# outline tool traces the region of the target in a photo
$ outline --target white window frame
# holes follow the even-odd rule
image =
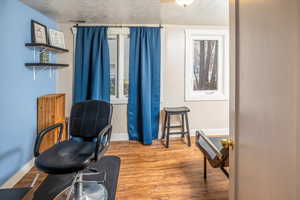
[[[128,103],[128,99],[124,94],[124,70],[125,64],[124,60],[125,46],[125,39],[129,37],[129,29],[127,28],[109,28],[108,31],[108,39],[113,39],[117,38],[117,42],[118,42],[117,46],[118,56],[117,54],[118,59],[117,63],[112,64],[116,64],[117,70],[117,96],[112,96],[111,94],[110,99],[112,104],[126,104]]]
[[[185,78],[185,101],[190,101],[213,100],[228,100],[229,80],[229,29],[203,29],[199,30],[193,29],[185,29],[186,37],[186,55]],[[217,40],[219,45],[218,48],[218,90],[194,91],[193,88],[193,78],[194,48],[194,40]]]

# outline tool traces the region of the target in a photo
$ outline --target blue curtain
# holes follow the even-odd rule
[[[128,109],[128,125],[129,139],[141,141],[144,144],[152,144],[152,140],[158,138],[160,103],[160,71],[161,55],[160,28],[148,27],[130,27],[130,49],[129,72],[129,86]]]
[[[76,39],[75,62],[74,88],[73,101],[74,103],[86,100],[94,99],[99,100],[110,101],[110,66],[109,51],[107,33],[107,27],[78,27]]]

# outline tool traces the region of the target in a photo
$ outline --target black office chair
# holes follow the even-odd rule
[[[100,159],[109,147],[112,129],[111,122],[113,108],[111,104],[103,101],[90,100],[88,101],[80,102],[73,105],[71,111],[69,132],[70,136],[69,140],[61,142],[63,124],[56,124],[40,132],[37,137],[34,149],[35,165],[39,170],[49,174],[61,174],[76,173],[71,187],[67,195],[67,199],[82,200],[99,199],[99,197],[108,196],[103,192],[107,192],[98,181],[83,181],[83,175],[90,175],[99,174],[100,172],[93,168],[89,168],[90,164]],[[59,135],[59,142],[52,147],[41,153],[39,151],[40,145],[44,135],[57,128],[60,128]],[[83,170],[88,171],[92,173],[83,173]]]

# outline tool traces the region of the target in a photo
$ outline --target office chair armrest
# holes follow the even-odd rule
[[[63,129],[63,125],[64,127],[63,123],[59,123],[52,125],[45,129],[44,129],[37,134],[37,137],[35,142],[34,151],[34,156],[36,157],[40,155],[39,148],[40,150],[40,146],[44,136],[51,131],[57,128],[59,128],[59,135],[58,142],[60,142],[62,135]]]
[[[95,158],[94,158],[97,162],[98,158],[98,153],[103,154],[104,154],[108,147],[109,147],[110,143],[112,127],[111,125],[107,125],[106,127],[102,129],[102,131],[98,134],[96,144],[95,154]],[[103,144],[103,142],[104,138],[105,140]]]

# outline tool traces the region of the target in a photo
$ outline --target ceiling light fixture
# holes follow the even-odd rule
[[[181,6],[186,7],[190,5],[195,1],[193,0],[176,0],[176,3]]]

